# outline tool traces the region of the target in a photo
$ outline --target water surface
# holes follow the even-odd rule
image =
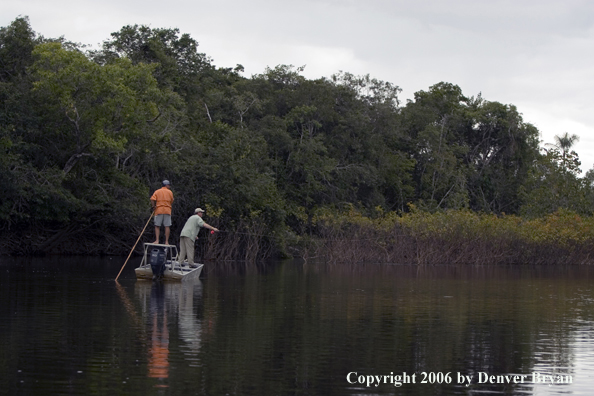
[[[253,265],[209,263],[199,282],[155,284],[134,279],[133,268],[138,262],[129,263],[116,284],[114,280],[124,260],[120,258],[0,258],[0,393],[15,395],[78,395],[103,394],[150,395],[417,395],[523,394],[532,395],[590,394],[594,384],[594,312],[593,269],[586,267],[437,267],[321,265],[292,262]]]

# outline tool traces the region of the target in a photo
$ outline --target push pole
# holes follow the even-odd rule
[[[130,257],[138,242],[142,236],[145,230],[154,214],[154,211],[153,211],[150,216],[142,231],[133,247],[130,252],[124,264],[120,270],[120,271],[115,279],[116,283],[120,275],[128,261]]]

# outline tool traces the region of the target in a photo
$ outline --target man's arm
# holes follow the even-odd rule
[[[214,231],[218,232],[219,230],[217,228],[213,227],[206,223],[204,223],[203,226],[204,227],[213,231]]]

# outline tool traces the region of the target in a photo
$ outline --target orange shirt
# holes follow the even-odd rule
[[[156,201],[155,215],[164,214],[171,215],[173,198],[173,193],[166,187],[162,187],[154,192],[151,198],[150,197],[151,201]]]

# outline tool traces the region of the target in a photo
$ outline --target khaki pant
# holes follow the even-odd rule
[[[187,237],[180,237],[180,254],[178,259],[181,264],[187,255],[189,265],[194,264],[194,241]]]

